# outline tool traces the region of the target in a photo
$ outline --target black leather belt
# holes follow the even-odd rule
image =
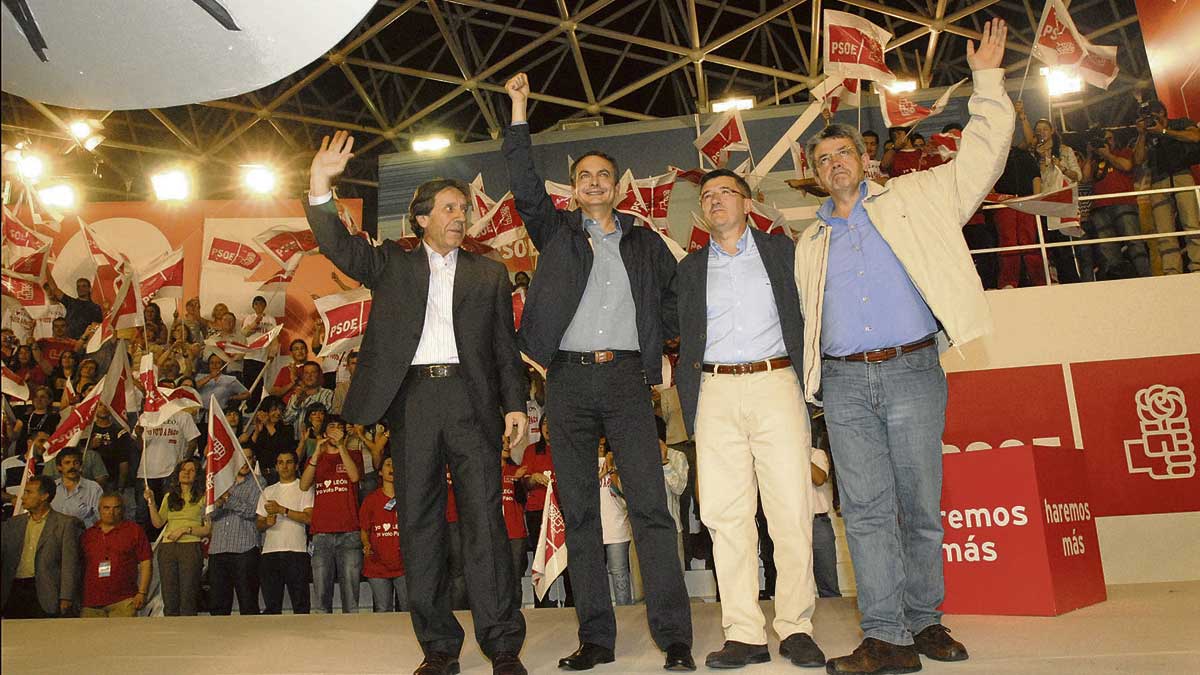
[[[619,359],[636,357],[640,357],[640,352],[635,350],[607,350],[587,352],[576,352],[560,350],[556,352],[553,358],[553,362],[560,363],[567,363],[577,365],[598,365],[613,362]]]
[[[835,356],[823,355],[823,358],[831,360],[875,363],[893,359],[903,354],[926,348],[935,345],[937,341],[933,336],[925,339],[900,346],[857,353],[844,356]]]
[[[458,377],[462,367],[458,364],[423,364],[421,365],[413,365],[408,370],[408,375],[415,378],[432,379],[437,379],[451,377]]]
[[[749,374],[777,370],[791,365],[790,357],[777,357],[749,363],[733,364],[717,364],[703,363],[702,371],[708,373],[736,375]]]

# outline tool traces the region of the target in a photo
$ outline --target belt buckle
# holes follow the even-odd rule
[[[895,348],[884,348],[882,349],[872,350],[864,353],[864,362],[872,363],[889,360],[896,355],[897,349]]]
[[[734,374],[738,375],[753,374],[753,363],[740,363],[734,365]]]
[[[610,362],[614,359],[614,353],[611,351],[597,351],[592,353],[594,363],[599,364]]]
[[[449,366],[442,364],[434,364],[427,367],[429,377],[434,378],[444,378],[449,376]]]

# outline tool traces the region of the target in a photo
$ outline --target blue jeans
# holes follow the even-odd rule
[[[1095,238],[1141,235],[1141,227],[1136,205],[1112,205],[1093,208],[1089,216],[1090,224],[1095,229]],[[1151,274],[1146,245],[1143,241],[1130,241],[1121,243],[1107,243],[1098,245],[1106,274],[1122,267],[1126,257],[1139,277],[1145,277]]]
[[[333,584],[337,578],[340,588],[343,613],[356,613],[363,559],[361,539],[358,531],[335,533],[320,533],[313,535],[312,570],[314,591],[317,597],[312,613],[332,614]]]
[[[630,541],[604,545],[606,555],[607,569],[611,581],[616,605],[633,605],[632,597],[631,574],[629,557]]]
[[[813,570],[818,596],[822,598],[833,597],[841,597],[837,571],[837,558],[835,533],[828,512],[814,515],[813,526]]]
[[[395,611],[404,612],[408,611],[406,578],[403,576],[391,578],[367,578],[372,592],[374,612],[390,612]]]
[[[946,379],[935,348],[928,347],[879,363],[844,362],[826,359],[822,363],[823,400],[858,591],[857,601],[864,635],[898,645],[913,644],[913,634],[942,620],[938,607],[944,598],[942,543],[943,534],[940,510],[942,479],[942,443],[947,397]]]

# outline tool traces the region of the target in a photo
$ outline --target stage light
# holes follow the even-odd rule
[[[1082,79],[1074,74],[1072,70],[1061,68],[1051,68],[1043,67],[1040,72],[1046,80],[1049,96],[1054,97],[1081,91],[1083,87]]]
[[[898,80],[889,85],[883,85],[889,93],[896,94],[915,91],[917,88],[917,82],[913,80]]]
[[[714,113],[720,113],[732,110],[745,110],[754,108],[755,100],[752,98],[728,98],[712,102],[710,110]]]
[[[245,184],[251,192],[262,195],[270,194],[275,191],[277,181],[275,173],[267,167],[262,165],[253,164],[243,166],[244,171],[243,178]]]
[[[431,136],[427,137],[414,139],[412,143],[412,149],[416,152],[434,152],[442,150],[450,146],[451,142],[449,138],[442,136]]]
[[[72,135],[77,139],[81,141],[89,137],[92,133],[92,127],[86,120],[77,120],[70,123],[69,128]]]
[[[172,200],[184,200],[189,197],[190,189],[190,181],[187,173],[180,169],[172,169],[154,175],[150,178],[157,199],[165,201]]]
[[[45,170],[45,165],[42,159],[35,155],[23,154],[19,160],[18,166],[20,174],[29,182],[36,182],[43,174]]]
[[[76,204],[76,193],[73,187],[67,184],[63,183],[45,188],[39,191],[38,195],[41,201],[45,206],[63,209],[72,209]]]
[[[88,137],[83,143],[83,148],[89,152],[93,151],[105,140],[104,136],[97,134]]]

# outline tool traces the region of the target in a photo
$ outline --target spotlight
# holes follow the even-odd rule
[[[745,110],[754,108],[755,100],[752,98],[728,98],[712,102],[711,109],[713,113],[720,113],[732,110]]]
[[[65,183],[51,186],[43,189],[38,192],[38,196],[43,204],[48,207],[53,207],[63,209],[70,209],[74,207],[76,203],[76,193],[73,187]]]
[[[898,80],[890,85],[885,85],[885,87],[889,93],[895,94],[915,91],[917,88],[917,83],[913,80]]]
[[[88,137],[83,143],[83,148],[89,152],[94,151],[106,138],[102,135],[97,134]]]
[[[1043,67],[1040,72],[1046,80],[1049,96],[1054,97],[1081,91],[1083,87],[1081,78],[1076,75],[1073,70],[1062,68],[1051,68]]]
[[[184,200],[189,197],[190,189],[190,183],[188,175],[182,169],[172,169],[154,175],[150,178],[157,199],[165,201],[170,200]]]
[[[267,167],[262,165],[253,164],[243,166],[244,171],[243,178],[245,184],[251,192],[262,195],[270,194],[275,191],[277,180],[275,173]]]
[[[36,182],[43,174],[45,170],[45,165],[42,159],[35,155],[24,154],[19,160],[18,168],[21,175],[29,182]]]
[[[70,123],[69,128],[72,135],[77,139],[82,141],[92,134],[92,127],[86,120],[77,120]]]
[[[428,137],[414,139],[412,143],[412,149],[416,152],[434,152],[443,150],[451,145],[450,139],[444,136],[432,136]]]

